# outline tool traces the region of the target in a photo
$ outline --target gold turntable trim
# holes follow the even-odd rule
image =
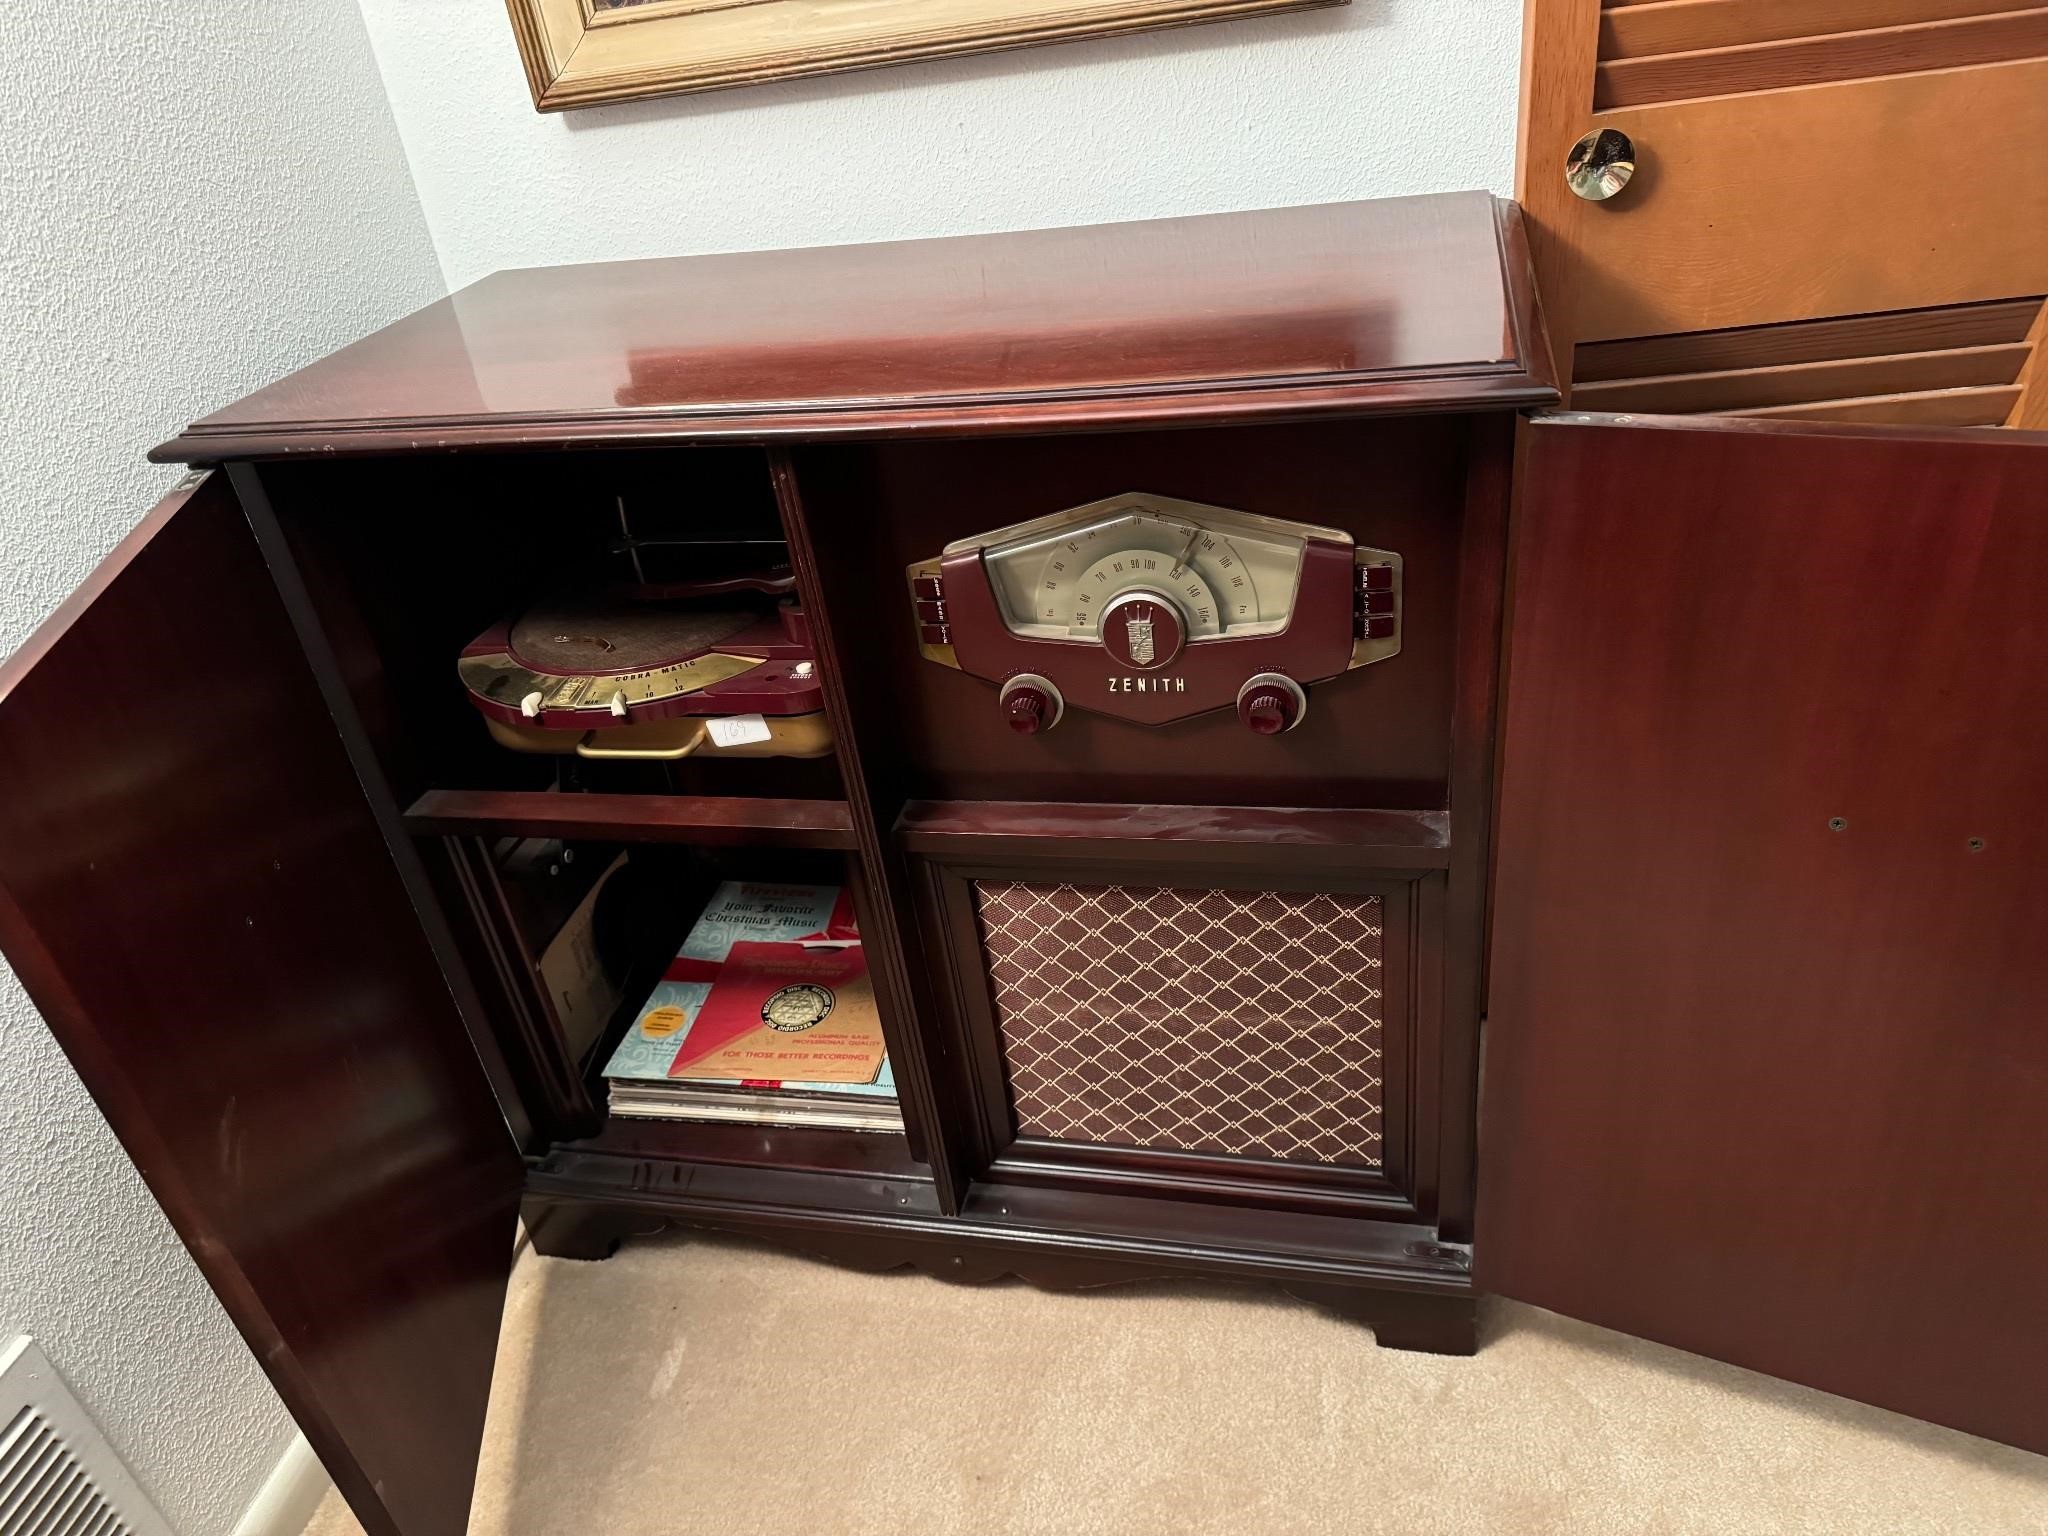
[[[763,666],[766,659],[714,652],[652,669],[622,673],[568,675],[536,673],[502,652],[462,657],[457,665],[462,683],[480,697],[531,714],[535,711],[522,708],[534,693],[541,695],[535,707],[541,712],[564,710],[611,712],[614,699],[622,694],[628,707],[686,696]]]
[[[832,736],[823,711],[762,720],[767,735],[724,745],[713,739],[708,721],[689,716],[597,731],[580,728],[553,729],[510,723],[488,716],[484,720],[490,735],[501,745],[519,752],[642,761],[676,761],[686,757],[824,757],[832,752]]]

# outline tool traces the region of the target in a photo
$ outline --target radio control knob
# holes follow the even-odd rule
[[[1020,734],[1036,734],[1053,728],[1064,714],[1064,702],[1060,691],[1048,678],[1035,674],[1021,674],[1006,682],[998,699],[1009,728]]]
[[[1013,730],[1021,734],[1035,734],[1043,728],[1047,702],[1044,695],[1033,689],[1020,689],[1011,694],[1005,706],[1008,723]]]
[[[1293,728],[1306,713],[1307,701],[1303,688],[1291,678],[1279,673],[1261,673],[1250,678],[1239,691],[1236,703],[1240,720],[1250,730],[1259,735],[1277,735]]]

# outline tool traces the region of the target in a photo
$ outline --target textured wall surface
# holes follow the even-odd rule
[[[453,287],[501,268],[635,256],[823,244],[1176,215],[1464,188],[1511,189],[1521,0],[1356,0],[1341,9],[1211,25],[543,116],[533,112],[502,0],[360,0],[438,251]]]
[[[11,31],[0,102],[0,334],[0,655],[12,650],[178,476],[142,463],[143,452],[188,420],[440,293],[439,274],[358,13],[351,7],[204,2],[192,5],[50,5]],[[290,1438],[283,1409],[11,975],[0,966],[0,1339],[32,1331],[181,1533],[224,1536]]]

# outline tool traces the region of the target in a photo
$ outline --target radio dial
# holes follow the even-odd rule
[[[1075,708],[1141,725],[1165,725],[1237,706],[1247,730],[1275,735],[1294,727],[1306,710],[1305,690],[1398,654],[1401,647],[1401,555],[1365,545],[1345,530],[1134,490],[953,541],[905,569],[920,653],[928,660],[985,680],[1000,691],[1011,681],[1055,679]],[[1051,727],[1061,711],[1056,693],[1005,691],[1001,713],[1023,735]],[[1260,687],[1243,696],[1238,685],[1255,674]]]
[[[1037,734],[1050,729],[1058,723],[1064,712],[1064,701],[1057,687],[1050,680],[1035,674],[1024,674],[1010,680],[1001,690],[999,701],[1004,717],[1012,730],[1023,735]]]
[[[1304,690],[1293,679],[1277,673],[1261,673],[1249,679],[1239,691],[1237,706],[1241,722],[1254,733],[1262,735],[1277,735],[1293,728],[1305,713],[1307,700]]]

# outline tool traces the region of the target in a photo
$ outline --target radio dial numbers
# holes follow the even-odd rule
[[[988,547],[983,559],[1011,631],[1032,638],[1097,639],[1104,607],[1125,591],[1139,589],[1169,597],[1182,615],[1190,640],[1283,629],[1290,615],[1302,554],[1302,540],[1270,531],[1252,518],[1224,529],[1205,520],[1127,507],[1086,523]],[[1218,511],[1217,518],[1241,517]]]
[[[1096,638],[1100,630],[1100,615],[1114,599],[1133,588],[1157,593],[1174,602],[1192,639],[1221,634],[1220,603],[1209,583],[1195,569],[1177,565],[1168,557],[1146,550],[1121,550],[1099,560],[1080,574],[1063,606],[1042,605],[1045,621],[1062,625],[1073,638]]]

